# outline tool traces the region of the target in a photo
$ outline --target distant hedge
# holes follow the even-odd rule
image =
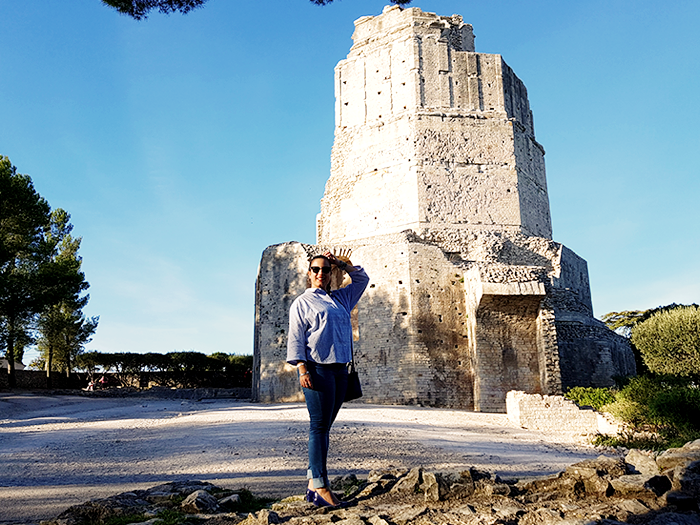
[[[253,356],[218,353],[207,356],[201,352],[173,352],[165,354],[155,353],[111,353],[89,352],[78,355],[75,361],[75,369],[92,374],[100,372],[113,374],[122,385],[133,384],[136,378],[144,378],[159,385],[188,387],[199,386],[231,386],[250,387],[252,376]]]

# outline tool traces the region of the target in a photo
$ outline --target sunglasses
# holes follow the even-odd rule
[[[331,270],[330,266],[319,267],[314,266],[310,267],[310,269],[314,274],[318,274],[319,271],[321,271],[323,275],[330,274]]]

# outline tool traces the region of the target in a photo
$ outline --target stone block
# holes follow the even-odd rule
[[[205,490],[197,490],[187,496],[180,505],[180,507],[184,512],[191,513],[212,513],[220,510],[217,499]]]
[[[625,457],[625,461],[628,466],[629,474],[643,474],[649,476],[658,475],[660,471],[658,464],[650,455],[637,449],[631,449]]]

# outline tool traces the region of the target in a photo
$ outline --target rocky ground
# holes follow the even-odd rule
[[[195,481],[165,484],[142,491],[135,491],[72,507],[54,519],[45,521],[40,525],[75,525],[104,522],[116,516],[132,515],[132,522],[148,525],[157,525],[165,520],[204,525],[332,524],[355,525],[485,525],[571,525],[632,523],[654,525],[699,525],[698,503],[700,496],[700,439],[682,448],[665,452],[657,458],[634,450],[624,457],[604,456],[574,464],[558,475],[519,482],[504,479],[473,467],[459,472],[430,472],[422,468],[377,470],[370,473],[366,480],[358,480],[353,474],[334,480],[334,489],[344,492],[345,508],[317,508],[301,496],[289,497],[267,509],[254,512],[241,512],[246,494]]]
[[[304,486],[307,420],[306,408],[300,404],[265,405],[230,399],[110,398],[0,394],[0,523],[33,524],[55,517],[70,506],[120,493],[144,490],[159,484],[201,480],[231,491],[246,486],[258,495],[280,498],[300,493]],[[602,452],[586,445],[583,437],[565,432],[545,434],[513,427],[504,414],[485,414],[414,407],[350,404],[342,410],[333,433],[329,465],[335,475],[366,478],[368,472],[394,472],[394,476],[419,467],[425,472],[462,472],[474,467],[505,479],[529,480],[535,476],[556,474],[571,464],[595,458]],[[379,500],[357,499],[357,509],[362,501],[380,505]],[[384,479],[382,489],[390,490],[390,480]]]

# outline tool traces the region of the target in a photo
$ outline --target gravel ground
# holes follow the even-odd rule
[[[28,524],[57,515],[68,506],[94,498],[151,486],[166,481],[196,479],[231,488],[246,486],[258,494],[281,497],[304,492],[308,417],[304,404],[258,404],[235,400],[186,401],[165,399],[93,398],[0,393],[0,524]],[[562,471],[569,464],[599,455],[599,451],[585,444],[583,437],[565,432],[549,434],[512,427],[505,414],[488,414],[454,410],[399,406],[352,404],[344,406],[331,433],[330,476],[353,473],[364,477],[370,469],[420,466],[434,470],[457,470],[473,465],[507,477],[523,478]]]

